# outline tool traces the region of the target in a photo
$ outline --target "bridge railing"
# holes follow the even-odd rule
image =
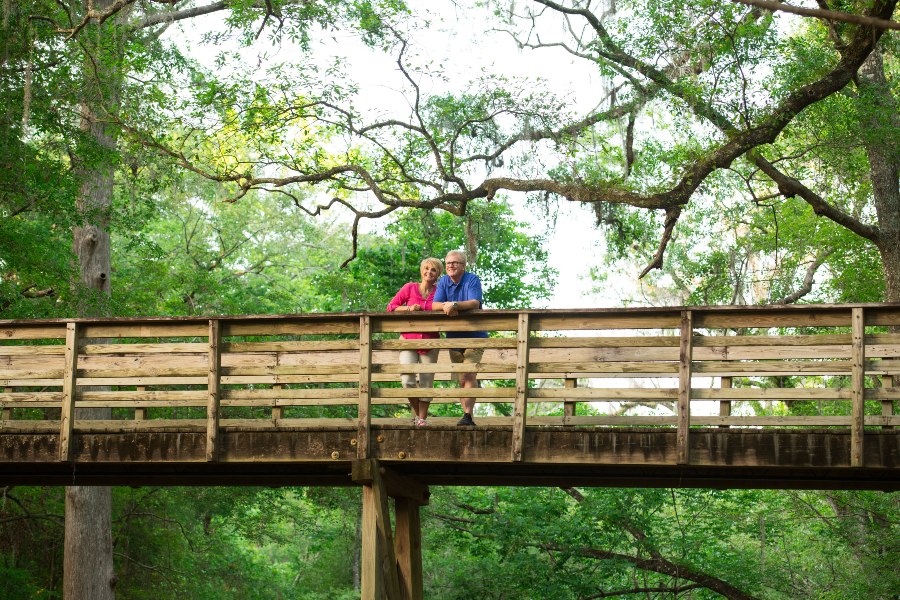
[[[900,333],[900,304],[514,311],[480,311],[456,318],[418,313],[318,314],[211,318],[90,319],[0,322],[0,431],[60,432],[60,459],[68,460],[76,432],[207,431],[207,459],[217,457],[220,430],[236,429],[352,427],[358,430],[358,456],[368,458],[373,425],[410,425],[406,400],[411,391],[399,387],[401,372],[436,372],[436,388],[414,392],[417,397],[431,397],[433,406],[458,402],[461,396],[475,396],[480,406],[478,426],[512,426],[511,460],[520,460],[527,426],[631,426],[672,428],[677,432],[678,462],[688,462],[689,427],[842,427],[851,430],[851,464],[861,464],[864,426],[900,426],[893,404],[900,396],[895,377],[900,376]],[[489,330],[490,338],[404,340],[397,337],[403,331],[463,331]],[[437,365],[399,365],[400,349],[442,348]],[[480,364],[450,364],[446,348],[484,348]],[[465,391],[446,383],[451,373],[476,371],[482,387]],[[435,417],[428,420],[435,425],[453,424],[455,418]]]

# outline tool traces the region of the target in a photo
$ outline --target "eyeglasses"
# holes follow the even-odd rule
[[[445,263],[447,267],[448,266],[462,266],[466,264],[464,262],[456,261],[450,261]]]

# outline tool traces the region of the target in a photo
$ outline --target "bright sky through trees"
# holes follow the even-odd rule
[[[408,3],[414,13],[432,15],[429,22],[409,20],[411,44],[408,59],[425,94],[458,93],[482,74],[503,73],[508,76],[547,81],[550,87],[569,100],[574,113],[593,109],[608,94],[603,77],[575,62],[571,55],[560,49],[539,51],[519,50],[510,36],[502,31],[487,29],[491,13],[483,8],[464,10],[450,3],[416,0]],[[546,231],[549,221],[554,224],[547,238],[551,265],[560,273],[554,295],[546,307],[561,308],[621,305],[622,299],[635,284],[633,279],[617,276],[608,285],[595,286],[589,276],[590,267],[596,264],[602,250],[602,232],[596,228],[590,210],[562,202],[548,213],[541,207],[528,206],[522,196],[509,198],[518,218],[533,224],[535,233]],[[366,46],[350,32],[338,31],[315,37],[311,58],[324,70],[339,59],[349,82],[359,85],[357,101],[374,115],[410,118],[409,87],[398,69],[395,56]],[[250,48],[214,46],[202,40],[206,33],[221,29],[222,14],[214,13],[171,28],[167,35],[173,39],[182,39],[184,48],[208,69],[222,73],[222,65],[216,59],[225,51],[241,57],[231,65],[263,69],[271,62],[308,59],[288,40],[275,47],[263,36]],[[365,223],[364,231],[380,231],[384,224],[374,221]]]

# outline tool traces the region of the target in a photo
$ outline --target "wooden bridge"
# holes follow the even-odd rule
[[[237,317],[0,321],[0,483],[146,483],[351,484],[350,463],[358,459],[377,459],[427,484],[679,485],[897,488],[900,460],[894,403],[900,396],[891,376],[900,375],[900,334],[887,332],[900,324],[900,304],[545,311],[483,311],[453,319],[434,314],[321,314]],[[400,371],[436,371],[439,386],[416,394],[433,397],[432,414],[440,404],[456,404],[463,391],[442,382],[450,372],[476,370],[483,386],[473,392],[480,405],[476,429],[455,427],[456,417],[432,417],[427,428],[412,428]],[[485,347],[481,365],[452,365],[443,352],[437,365],[399,366],[396,353],[403,348]],[[496,332],[488,339],[397,340],[399,331],[444,331],[482,329]]]
[[[900,386],[900,304],[514,311],[479,311],[457,318],[421,313],[333,314],[233,317],[0,321],[0,484],[97,484],[362,485],[364,497],[364,597],[421,597],[418,506],[427,503],[429,485],[687,486],[900,489],[900,420],[894,410]],[[437,387],[415,393],[432,399],[432,413],[468,394],[478,397],[477,427],[456,427],[456,417],[432,416],[427,427],[412,427],[400,372],[437,372]],[[479,365],[451,364],[443,351],[437,365],[399,366],[398,350],[422,348],[484,347]],[[399,331],[462,331],[475,329],[495,332],[488,338],[401,341]],[[482,387],[465,392],[446,382],[452,372],[476,371]],[[392,534],[386,497],[395,497],[395,526]]]

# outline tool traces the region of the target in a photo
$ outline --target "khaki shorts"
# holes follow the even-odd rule
[[[402,350],[400,353],[400,364],[432,364],[436,362],[438,358],[439,349],[433,349],[424,355],[415,350]],[[434,373],[403,373],[401,376],[401,382],[404,388],[429,388],[433,387]],[[420,401],[430,401],[430,398],[421,398]]]
[[[479,363],[481,360],[484,352],[484,348],[470,348],[460,351],[452,348],[449,352],[450,358],[452,363]],[[456,381],[461,382],[466,373],[458,372],[454,372],[451,377]]]

